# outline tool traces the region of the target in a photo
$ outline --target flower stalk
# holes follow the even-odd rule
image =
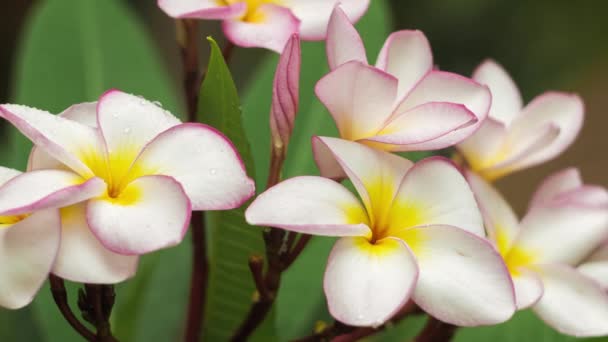
[[[90,331],[87,327],[82,324],[74,314],[69,306],[67,293],[63,279],[51,274],[49,276],[50,286],[53,298],[58,308],[65,319],[76,332],[86,340],[91,342],[96,341],[96,337],[94,333]]]

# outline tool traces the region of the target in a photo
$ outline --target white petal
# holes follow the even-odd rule
[[[186,123],[171,128],[160,134],[144,148],[134,165],[130,175],[131,180],[140,176],[153,174],[170,176],[180,182],[192,204],[193,210],[209,210],[230,209],[238,207],[253,195],[255,190],[254,182],[247,176],[245,168],[235,147],[225,136],[212,127],[195,123]]]
[[[416,256],[420,272],[413,299],[422,309],[442,321],[459,326],[471,326],[496,324],[508,320],[515,311],[515,301],[512,282],[502,259],[487,241],[463,230],[447,226],[429,226],[409,229],[407,243]]]
[[[544,265],[540,272],[545,291],[540,301],[534,306],[534,310],[544,321],[555,329],[565,334],[581,337],[608,335],[608,295],[593,281],[571,268],[558,265]]]
[[[0,267],[0,306],[12,309],[20,308],[30,303],[41,286],[46,279],[53,263],[59,246],[60,236],[60,220],[58,211],[50,209],[37,212],[10,227],[0,229],[0,259],[2,263]]]
[[[397,99],[401,100],[406,94],[410,92],[419,81],[428,73],[433,69],[433,58],[430,45],[425,35],[421,31],[413,30],[405,30],[392,33],[387,39],[379,55],[376,66],[394,76],[399,80],[399,87]]]
[[[255,225],[276,227],[308,234],[334,236],[368,236],[371,232],[367,225],[367,216],[364,209],[356,197],[341,185],[331,180],[320,177],[303,176],[288,179],[269,189],[257,197],[249,207],[245,214],[248,223]]]
[[[372,245],[364,238],[357,238],[345,237],[338,240],[330,254],[324,277],[324,288],[330,313],[338,320],[348,325],[361,326],[379,326],[390,318],[408,301],[418,275],[418,269],[414,258],[409,250],[402,241],[394,239],[385,239]]]
[[[163,176],[143,176],[132,182],[126,187],[118,198],[101,198],[93,199],[88,202],[86,212],[87,222],[93,233],[105,247],[117,253],[125,255],[138,255],[173,246],[181,242],[189,224],[191,212],[191,206],[189,200],[180,184],[171,177]]]
[[[250,21],[244,21],[241,19],[232,19],[223,21],[222,25],[224,33],[229,40],[235,44],[242,47],[259,47],[269,49],[281,54],[290,37],[298,31],[300,23],[290,10],[284,7],[270,4],[264,4],[257,8],[254,15],[257,19]]]
[[[569,168],[553,174],[546,178],[536,191],[530,204],[529,208],[531,209],[537,206],[543,206],[578,205],[590,207],[608,207],[608,192],[604,188],[596,186],[584,185],[579,170],[575,168]]]
[[[367,65],[367,59],[364,45],[357,31],[344,12],[339,6],[336,6],[328,23],[326,49],[330,71],[345,63],[351,61],[358,61]]]
[[[481,215],[472,192],[463,176],[455,166],[447,159],[440,157],[431,157],[417,163],[406,174],[395,198],[391,212],[396,222],[406,221],[398,225],[393,224],[391,229],[401,229],[414,226],[433,225],[451,225],[465,230],[479,236],[484,236],[483,224]],[[402,211],[409,209],[415,218],[400,218]]]
[[[587,258],[585,260],[578,268],[580,272],[593,279],[601,285],[604,289],[608,290],[608,243],[603,243],[600,247]]]
[[[477,171],[487,167],[493,165],[503,146],[507,135],[507,129],[503,124],[490,118],[486,118],[479,129],[474,133],[456,146],[472,169]]]
[[[508,126],[515,117],[520,114],[523,104],[520,92],[515,83],[501,65],[492,60],[486,60],[477,67],[473,74],[473,79],[483,85],[487,85],[492,93],[492,105],[489,113],[489,117],[502,123]]]
[[[61,209],[62,231],[61,243],[55,264],[51,272],[60,277],[74,282],[96,284],[113,284],[126,280],[135,274],[138,263],[138,257],[122,255],[112,252],[103,246],[92,233],[87,225],[84,204],[79,204]]]
[[[341,8],[352,23],[356,23],[366,11],[369,5],[369,0],[283,0],[281,2],[292,10],[296,17],[300,19],[301,23],[300,32],[302,39],[307,40],[321,40],[325,39],[329,19],[333,9],[339,3]]]
[[[529,270],[519,270],[517,274],[512,274],[512,278],[514,285],[517,309],[520,310],[527,308],[538,302],[542,296],[544,291],[542,281],[536,273]]]
[[[23,173],[22,172],[17,170],[0,166],[0,185],[4,184],[5,183],[19,175]]]
[[[85,181],[82,177],[70,171],[56,170],[39,170],[25,173],[13,178],[9,181],[0,187],[0,215],[16,215],[34,212],[41,209],[52,208],[57,208],[81,202],[93,197],[102,196],[106,191],[106,183],[101,179],[95,177]]]
[[[350,140],[357,140],[375,135],[385,124],[391,113],[397,90],[397,80],[392,76],[376,68],[354,61],[342,65],[322,78],[316,85],[315,90],[316,95],[329,111],[333,117],[342,138]]]
[[[187,18],[210,19],[223,19],[237,17],[243,15],[246,9],[246,2],[239,2],[229,5],[222,5],[223,1],[209,0],[158,0],[158,6],[168,15],[175,18]]]

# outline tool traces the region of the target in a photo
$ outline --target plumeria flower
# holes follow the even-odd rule
[[[4,208],[0,213],[0,271],[0,306],[5,308],[16,309],[29,304],[47,277],[55,259],[59,248],[61,223],[58,211],[52,209],[38,210],[34,207],[22,208],[14,207],[12,208]],[[7,186],[22,173],[12,169],[0,167],[0,186]],[[21,189],[23,193],[31,189]],[[0,197],[0,202],[5,202],[4,198]]]
[[[177,244],[182,240],[189,224],[191,210],[218,210],[238,207],[253,194],[254,188],[233,145],[219,132],[206,125],[191,123],[183,124],[171,114],[157,105],[142,98],[111,89],[101,96],[98,102],[79,104],[71,107],[59,116],[40,110],[19,105],[0,105],[0,115],[12,123],[35,144],[29,163],[30,172],[22,174],[0,189],[0,212],[5,212],[7,206],[62,208],[63,227],[61,248],[52,273],[71,280],[90,283],[110,283],[123,280],[134,273],[136,266],[136,256]]]
[[[246,211],[246,219],[250,224],[275,227],[301,233],[340,237],[331,252],[325,272],[324,289],[331,314],[342,323],[358,326],[378,326],[388,320],[411,298],[425,311],[443,321],[462,326],[493,324],[507,320],[513,313],[515,308],[512,284],[505,266],[491,244],[483,238],[482,219],[474,198],[464,178],[450,162],[442,158],[430,158],[415,164],[400,157],[353,142],[334,138],[317,137],[318,143],[323,144],[333,153],[355,187],[361,200],[337,182],[321,177],[306,176],[291,178],[271,188],[259,196]]]
[[[582,273],[593,279],[598,282],[603,289],[608,292],[608,241],[606,241],[598,248],[587,258],[579,265],[578,270]]]
[[[329,23],[327,42],[327,55],[331,72],[318,82],[315,90],[318,97],[332,115],[342,138],[358,142],[387,151],[410,151],[435,150],[451,146],[470,136],[480,125],[487,115],[491,101],[491,95],[488,88],[462,76],[447,72],[435,70],[430,45],[424,34],[419,31],[399,31],[390,35],[382,48],[375,67],[368,65],[364,47],[358,33],[342,10],[338,6],[334,11]],[[322,144],[315,144],[316,159],[322,175],[333,178],[342,176],[339,166]]]
[[[561,153],[574,141],[582,126],[584,113],[584,105],[579,95],[560,92],[547,92],[537,97],[524,107],[520,93],[516,85],[503,68],[494,61],[489,60],[482,63],[473,74],[473,80],[488,85],[492,93],[493,99],[489,117],[477,133],[457,146],[471,169],[489,180],[494,180],[513,172],[539,164],[554,158]]]
[[[608,192],[603,188],[583,184],[577,169],[567,169],[546,179],[536,192],[526,215],[520,223],[503,197],[481,177],[467,170],[467,176],[484,215],[487,233],[504,259],[514,282],[518,309],[530,307],[548,324],[563,333],[578,336],[608,335],[608,296],[596,282],[577,271],[575,267],[599,245],[608,236]]]
[[[348,15],[350,19],[356,22],[366,11],[369,5],[369,0],[158,0],[158,6],[171,17],[178,18],[191,18],[213,20],[222,20],[223,31],[228,39],[238,46],[247,47],[260,47],[269,49],[280,53],[291,35],[298,32],[302,39],[315,41],[325,39],[327,26],[330,15],[335,5],[339,2]]]

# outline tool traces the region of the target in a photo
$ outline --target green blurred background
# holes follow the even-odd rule
[[[548,89],[577,92],[585,99],[587,114],[582,134],[572,148],[552,162],[508,177],[498,184],[521,214],[534,188],[549,173],[568,166],[579,166],[587,182],[608,185],[608,160],[606,156],[608,119],[604,109],[608,107],[608,23],[605,19],[608,2],[597,0],[578,1],[558,0],[517,1],[449,0],[373,0],[372,8],[358,26],[368,49],[368,56],[372,61],[388,33],[397,29],[413,28],[423,30],[431,42],[437,64],[443,69],[468,75],[483,59],[490,57],[503,64],[517,82],[526,101]],[[58,112],[73,103],[93,100],[108,88],[114,87],[160,101],[174,113],[183,113],[180,65],[173,22],[160,11],[152,0],[21,0],[0,2],[0,102],[18,102]],[[178,341],[182,331],[190,267],[190,245],[187,239],[178,247],[144,257],[137,278],[118,286],[118,299],[113,318],[114,331],[122,341]],[[282,341],[309,334],[317,320],[329,320],[321,290],[323,268],[332,239],[315,238],[303,255],[286,274],[275,310],[256,339],[262,341]],[[260,248],[259,235],[242,247],[241,233],[218,230],[210,240],[219,242],[211,246],[212,280],[205,335],[209,341],[224,341],[247,309],[252,290],[245,262],[248,254]],[[267,51],[238,49],[230,66],[242,98],[245,127],[253,149],[258,185],[265,179],[268,156],[268,117],[271,81],[277,57]],[[307,43],[304,47],[301,106],[285,172],[287,176],[316,173],[310,154],[309,138],[313,134],[336,134],[328,115],[312,94],[312,86],[326,70],[323,44]],[[0,341],[79,341],[77,337],[59,315],[45,286],[31,307],[16,311],[0,311]],[[529,312],[523,312],[501,326],[460,330],[457,341],[567,341],[571,340],[552,331]],[[29,146],[10,126],[0,122],[0,165],[23,168]],[[375,341],[404,341],[416,333],[424,319],[415,319],[404,322],[371,339]],[[213,35],[222,46],[223,38],[217,22],[201,23],[201,63],[206,63],[208,48],[203,36]],[[72,284],[69,289],[74,300],[76,286]]]

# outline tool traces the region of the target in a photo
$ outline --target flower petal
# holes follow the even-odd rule
[[[372,224],[386,215],[391,206],[393,199],[407,171],[412,167],[413,163],[406,159],[353,142],[336,138],[322,137],[316,137],[312,140],[317,140],[327,148],[349,178],[357,190],[364,203],[368,213],[371,213]]]
[[[397,78],[399,82],[399,87],[397,99],[402,100],[405,95],[410,92],[419,81],[428,73],[433,69],[433,58],[430,45],[425,35],[421,31],[415,30],[403,30],[392,33],[387,39],[379,54],[376,66]]]
[[[316,85],[315,90],[316,95],[329,111],[333,117],[342,138],[350,140],[357,140],[375,135],[385,124],[391,113],[397,90],[397,80],[392,76],[380,70],[356,61],[352,61],[342,65],[322,78]]]
[[[456,131],[467,127],[477,122],[477,117],[463,105],[441,102],[436,103],[432,102],[421,105],[410,110],[395,117],[373,137],[364,140],[383,144],[387,144],[385,150],[398,151],[425,150],[433,150],[445,148],[450,146],[458,141],[440,140],[439,144],[435,143],[439,138]]]
[[[543,296],[538,303],[534,306],[534,310],[546,323],[562,333],[580,337],[608,335],[608,295],[594,282],[573,269],[562,265],[543,265],[540,272],[545,291]]]
[[[597,282],[606,290],[608,290],[608,243],[605,242],[582,263],[578,268],[579,271]]]
[[[245,21],[238,19],[225,20],[222,24],[223,30],[227,38],[236,45],[243,47],[260,47],[272,50],[278,53],[282,52],[287,42],[292,35],[299,32],[300,22],[288,8],[270,4],[264,4],[257,8],[254,17],[256,18],[249,21]]]
[[[293,35],[287,43],[278,63],[273,83],[272,103],[270,117],[270,121],[273,143],[280,144],[286,149],[294,127],[294,123],[299,107],[299,83],[301,64],[301,53],[300,40],[298,35]]]
[[[95,129],[61,117],[56,116],[44,111],[20,105],[0,105],[0,116],[9,121],[36,145],[47,153],[84,177],[93,177],[93,172],[83,160],[90,156],[103,156],[103,145],[98,133]]]
[[[3,262],[0,268],[0,306],[12,309],[20,308],[30,303],[41,286],[46,279],[55,259],[60,241],[60,218],[57,210],[48,209],[34,213],[21,221],[7,228],[0,229],[0,258]]]
[[[520,114],[523,104],[521,95],[517,86],[502,66],[492,60],[486,60],[479,65],[472,75],[473,79],[483,85],[487,85],[492,93],[492,103],[489,114],[489,117],[508,126],[516,116]]]
[[[112,284],[121,282],[135,275],[138,263],[138,257],[116,254],[105,248],[92,233],[86,221],[85,204],[79,204],[72,206],[61,209],[62,232],[60,248],[53,268],[52,273],[60,277],[74,282],[96,284]]]
[[[407,247],[402,241],[395,239],[385,239],[374,244],[370,244],[365,238],[344,237],[337,241],[330,254],[324,277],[324,289],[327,299],[329,310],[333,317],[346,324],[356,326],[379,326],[392,317],[409,299],[418,275],[418,269],[415,259]]]
[[[458,169],[447,159],[440,157],[429,157],[415,164],[406,174],[395,197],[391,214],[395,220],[391,228],[397,230],[415,226],[438,225],[448,225],[457,227],[479,236],[485,236],[483,226],[482,218],[471,189]],[[403,221],[400,217],[405,209],[412,212],[410,219]]]
[[[579,95],[555,92],[548,92],[537,97],[524,108],[520,116],[513,120],[512,124],[509,131],[509,137],[510,141],[517,142],[529,136],[538,134],[538,130],[547,125],[551,124],[559,128],[559,136],[544,148],[539,150],[532,154],[526,155],[519,163],[519,169],[539,164],[555,157],[565,150],[574,140],[578,134],[582,126],[584,114],[584,105]]]
[[[500,149],[504,146],[507,133],[507,129],[503,124],[488,117],[478,130],[456,146],[459,151],[473,170],[480,170],[484,168],[488,165],[492,165],[496,157],[500,155]]]
[[[17,170],[0,166],[0,185],[2,185],[19,175],[23,173],[22,172]]]
[[[536,207],[525,216],[521,223],[521,232],[516,243],[520,247],[533,253],[537,263],[563,263],[571,265],[576,265],[592,252],[600,243],[608,237],[608,210],[600,208],[601,209],[562,206],[558,207]]]
[[[527,308],[537,303],[543,295],[544,290],[542,282],[538,275],[536,273],[529,270],[519,270],[517,274],[512,274],[512,278],[514,285],[517,309],[520,310]]]
[[[312,140],[313,157],[318,168],[321,176],[332,179],[339,182],[348,177],[338,162],[329,148],[317,137],[313,137]]]
[[[158,0],[158,5],[168,16],[175,18],[187,18],[210,19],[224,19],[238,17],[244,14],[246,7],[246,2],[239,2],[229,5],[219,5],[223,1],[209,0]]]
[[[127,255],[140,255],[163,248],[173,246],[181,242],[189,224],[191,212],[190,202],[181,185],[171,177],[163,176],[143,176],[130,183],[117,198],[100,198],[89,200],[86,210],[87,222],[93,233],[105,247],[116,253]]]
[[[326,32],[332,11],[338,3],[340,7],[348,17],[351,23],[356,23],[367,10],[369,4],[369,0],[282,0],[285,6],[289,7],[296,17],[301,20],[300,35],[304,40],[324,40],[326,37]]]
[[[102,196],[106,191],[106,184],[102,179],[95,177],[85,181],[82,177],[70,171],[56,170],[40,170],[24,173],[11,179],[0,187],[0,214],[6,216],[24,214],[47,208],[57,208],[81,202],[93,197]]]
[[[351,61],[358,61],[367,65],[367,60],[365,48],[361,39],[357,31],[349,19],[340,6],[336,6],[333,11],[328,24],[327,33],[326,50],[330,71],[345,63]]]
[[[394,113],[401,113],[425,103],[432,102],[447,102],[465,105],[467,109],[474,113],[478,120],[477,123],[468,127],[446,135],[439,139],[450,141],[460,141],[469,136],[478,129],[487,116],[491,102],[491,95],[488,88],[477,83],[470,79],[451,73],[439,71],[431,71],[415,85],[405,98],[398,106]]]
[[[302,176],[286,180],[272,187],[257,197],[246,211],[245,216],[248,223],[254,225],[275,227],[308,234],[332,236],[367,236],[371,234],[368,224],[368,220],[364,209],[355,196],[340,184],[326,178],[310,176]]]
[[[193,210],[211,210],[230,209],[238,207],[255,193],[254,181],[247,177],[245,168],[235,147],[225,136],[215,129],[207,125],[195,123],[185,123],[171,128],[160,134],[145,147],[130,171],[129,179],[147,175],[163,175],[172,177],[179,182],[191,201]]]
[[[608,208],[608,192],[603,187],[586,185],[583,184],[579,170],[575,168],[569,168],[553,174],[546,178],[536,191],[530,204],[530,209],[539,206],[582,205],[588,207],[604,207]]]
[[[483,216],[487,235],[496,246],[501,253],[507,253],[520,232],[519,225],[519,220],[511,207],[500,193],[489,183],[473,172],[467,170],[465,174],[468,182],[471,187]]]
[[[415,254],[420,270],[418,282],[413,297],[416,303],[425,311],[442,321],[460,326],[471,326],[496,324],[508,320],[515,311],[515,301],[512,282],[502,258],[486,240],[458,228],[447,226],[431,226],[408,229],[408,235],[414,237],[406,242]]]

